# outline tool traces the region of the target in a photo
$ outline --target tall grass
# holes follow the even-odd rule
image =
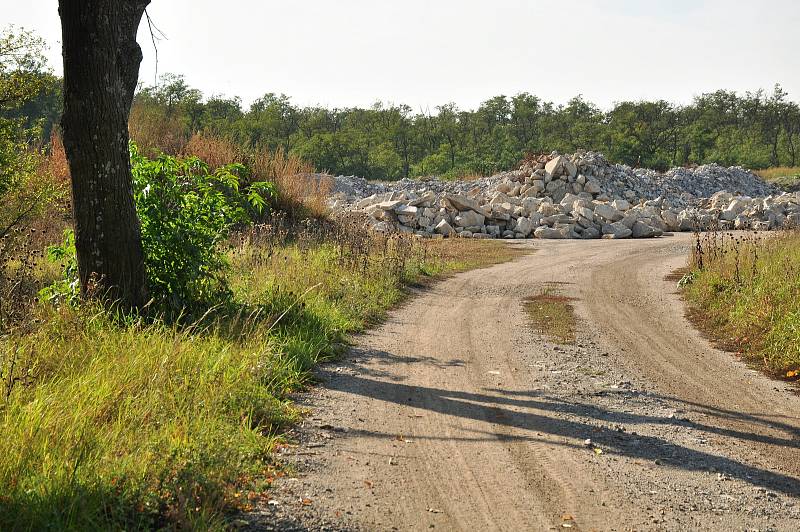
[[[292,420],[295,413],[279,397],[300,382],[299,377],[315,360],[316,351],[283,338],[266,336],[264,328],[254,328],[249,336],[231,340],[216,328],[199,333],[155,325],[135,324],[122,328],[108,321],[102,312],[62,310],[56,314],[41,316],[44,325],[32,335],[10,340],[3,348],[5,395],[0,421],[4,437],[0,441],[0,529],[151,529],[166,523],[183,528],[212,528],[220,524],[220,511],[227,506],[247,504],[237,494],[241,488],[257,488],[243,478],[264,477],[270,466],[269,453],[281,424]],[[291,345],[292,357],[284,354]]]
[[[760,364],[769,372],[778,375],[793,376],[800,367],[800,232],[795,230],[765,235],[717,232],[698,237],[691,258],[691,273],[684,279],[686,297],[695,308],[695,316],[703,326],[716,336],[723,339],[750,361]]]
[[[236,162],[244,162],[253,170],[253,179],[273,182],[279,192],[276,205],[278,209],[300,217],[307,215],[321,216],[326,210],[326,202],[333,185],[333,180],[328,176],[315,173],[313,166],[292,154],[287,154],[282,148],[272,151],[265,148],[245,149],[225,138],[207,134],[194,134],[182,150],[184,156],[196,156],[205,161],[213,168]]]
[[[328,175],[316,173],[312,165],[291,154],[287,154],[280,148],[274,152],[263,149],[257,151],[252,155],[251,164],[255,174],[274,183],[279,191],[278,206],[282,210],[295,214],[309,214],[315,216],[322,216],[327,210],[327,201],[334,184],[333,179]]]
[[[146,106],[134,104],[131,109],[129,120],[129,130],[130,138],[136,142],[142,154],[154,159],[161,153],[174,156],[180,155],[190,138],[184,133],[185,129],[178,112],[167,116],[159,110]]]
[[[507,261],[523,252],[495,242],[483,242],[467,239],[435,240],[400,234],[377,234],[368,230],[358,216],[353,215],[334,221],[308,219],[299,228],[286,216],[278,214],[267,224],[258,226],[238,236],[231,260],[239,273],[232,286],[242,299],[269,299],[288,290],[291,294],[300,294],[313,288],[303,299],[304,308],[318,312],[343,333],[354,332],[381,319],[386,310],[403,298],[406,286],[419,284],[446,274]]]
[[[265,493],[277,467],[272,452],[283,439],[282,428],[299,418],[287,395],[306,383],[313,364],[335,355],[350,334],[381,318],[388,308],[404,297],[404,287],[454,271],[509,259],[516,254],[499,243],[457,239],[447,242],[422,240],[403,235],[377,236],[365,231],[357,220],[292,222],[287,216],[278,216],[231,241],[231,283],[238,303],[214,311],[191,327],[181,327],[142,321],[114,322],[98,309],[51,308],[35,304],[29,310],[31,326],[0,338],[0,530],[70,529],[74,530],[175,528],[221,529],[230,509],[247,509]]]

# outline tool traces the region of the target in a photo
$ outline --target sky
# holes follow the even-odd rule
[[[375,0],[215,0],[153,0],[147,13],[166,38],[157,42],[158,64],[145,20],[138,31],[144,56],[139,79],[149,86],[163,73],[179,74],[206,95],[240,96],[246,105],[267,92],[288,94],[295,104],[335,107],[368,106],[377,101],[408,104],[417,110],[430,110],[449,101],[469,110],[495,95],[527,92],[560,104],[579,94],[606,109],[616,101],[636,99],[662,99],[687,104],[695,95],[719,89],[745,91],[782,85],[796,102],[800,99],[800,3],[793,0],[527,0],[405,0],[392,2]],[[0,0],[0,28],[12,24],[34,30],[49,43],[48,57],[56,74],[61,72],[60,35],[57,0]]]

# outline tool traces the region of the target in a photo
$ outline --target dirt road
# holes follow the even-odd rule
[[[800,530],[800,398],[789,387],[750,370],[731,355],[712,348],[684,318],[683,305],[665,275],[684,264],[690,236],[679,235],[646,241],[535,241],[535,253],[492,268],[460,274],[425,291],[393,313],[385,325],[359,338],[350,357],[320,370],[321,386],[302,398],[313,412],[297,433],[303,444],[285,453],[297,468],[297,478],[280,481],[270,504],[260,510],[259,526],[266,529],[482,530]],[[528,323],[521,302],[547,285],[555,286],[573,298],[579,322],[577,346],[559,347],[538,336]]]

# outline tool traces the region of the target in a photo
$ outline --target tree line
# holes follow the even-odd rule
[[[603,152],[611,161],[657,169],[714,162],[757,169],[778,166],[797,166],[800,143],[800,108],[778,84],[770,91],[760,90],[741,94],[724,90],[699,95],[689,104],[679,105],[663,100],[620,101],[606,111],[579,95],[559,106],[528,93],[490,98],[474,110],[461,110],[454,102],[436,107],[433,112],[413,110],[410,106],[377,103],[368,108],[336,108],[296,106],[287,95],[268,93],[245,108],[239,98],[205,95],[188,85],[182,76],[167,74],[156,85],[138,87],[131,113],[131,135],[142,147],[176,153],[194,133],[203,132],[225,137],[244,147],[280,150],[300,156],[320,170],[375,179],[393,179],[432,175],[455,177],[477,174],[486,175],[514,167],[526,154],[559,151],[565,153],[585,149]],[[48,74],[40,96],[15,112],[30,121],[41,120],[46,135],[60,114],[61,81]]]
[[[181,76],[165,75],[158,85],[139,88],[132,111],[132,133],[136,140],[168,146],[201,131],[230,138],[241,145],[285,150],[303,157],[320,170],[375,179],[389,179],[433,175],[456,177],[471,174],[489,174],[514,167],[527,153],[570,152],[580,149],[602,151],[611,161],[657,169],[714,162],[758,168],[798,165],[797,149],[800,144],[800,108],[778,84],[771,92],[760,90],[743,94],[723,90],[699,95],[688,105],[678,105],[665,101],[622,101],[605,111],[578,95],[560,106],[528,93],[490,98],[474,110],[463,110],[453,103],[437,106],[435,112],[417,111],[408,106],[377,103],[368,108],[347,108],[303,107],[295,105],[288,96],[268,93],[244,109],[240,99],[215,96],[205,98],[199,90],[190,87]]]

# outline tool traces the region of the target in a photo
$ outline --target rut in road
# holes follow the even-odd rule
[[[303,398],[313,413],[298,433],[303,444],[285,455],[296,463],[299,477],[278,483],[273,504],[260,509],[259,522],[264,528],[392,530],[541,530],[567,528],[582,530],[800,529],[800,398],[785,384],[772,381],[710,346],[683,317],[683,305],[666,275],[685,263],[691,235],[680,235],[647,241],[536,241],[535,252],[509,263],[461,274],[431,287],[394,312],[383,326],[359,338],[349,357],[320,369],[321,385]],[[579,327],[575,346],[557,346],[536,335],[523,311],[521,302],[555,283],[565,296],[574,298]]]

